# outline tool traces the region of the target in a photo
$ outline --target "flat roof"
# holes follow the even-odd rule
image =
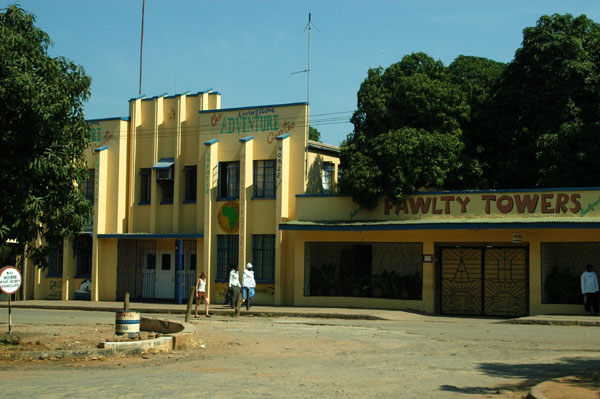
[[[297,231],[368,231],[413,230],[458,230],[503,229],[529,229],[552,228],[569,229],[573,228],[600,229],[600,217],[589,217],[584,218],[578,217],[533,217],[527,218],[509,217],[503,218],[441,219],[377,221],[291,221],[279,224],[280,230]]]

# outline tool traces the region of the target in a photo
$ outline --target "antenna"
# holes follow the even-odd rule
[[[291,74],[307,73],[307,103],[311,104],[310,103],[310,74],[311,70],[310,66],[311,52],[311,28],[314,27],[319,33],[320,31],[313,22],[312,24],[311,13],[309,13],[308,22],[304,30],[305,33],[308,28],[308,45],[307,68],[304,70],[294,72]]]
[[[305,33],[308,28],[308,46],[307,69],[295,72],[291,74],[307,73],[307,103],[310,107],[310,70],[311,40],[311,29],[313,26],[320,32],[318,28],[312,23],[311,14],[309,12],[308,18],[308,22],[304,30]],[[308,144],[306,140],[305,144],[305,181],[308,177]],[[309,113],[307,113],[306,120],[307,125],[306,128],[308,132],[310,128],[309,121],[310,120]],[[308,133],[305,138],[308,140]]]
[[[140,54],[140,68],[139,89],[139,95],[141,95],[142,89],[142,64],[143,44],[144,23],[145,4],[145,0],[143,0],[142,11],[142,16],[141,33]]]

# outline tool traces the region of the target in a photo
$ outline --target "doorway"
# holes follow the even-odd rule
[[[486,245],[476,245],[448,247],[438,246],[438,253],[437,262],[439,289],[439,309],[442,314],[499,316],[524,316],[528,314],[528,248],[511,246],[507,244],[494,246]]]
[[[155,290],[156,298],[165,299],[174,299],[175,295],[175,278],[174,255],[170,250],[169,252],[162,252],[159,259],[160,263],[157,268],[155,280]]]

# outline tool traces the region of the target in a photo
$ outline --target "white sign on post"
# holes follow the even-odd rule
[[[22,282],[22,278],[19,270],[11,266],[6,266],[0,270],[0,291],[8,295],[8,334],[12,333],[11,332],[12,321],[11,314],[11,298],[12,294],[16,292],[20,287]]]
[[[16,292],[20,287],[22,282],[22,278],[19,270],[10,266],[0,269],[0,289],[4,294],[10,295]]]

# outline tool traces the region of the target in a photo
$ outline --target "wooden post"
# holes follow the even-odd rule
[[[185,322],[189,322],[191,317],[192,307],[195,295],[195,287],[190,287],[190,292],[187,307],[186,311]]]
[[[124,311],[129,311],[129,309],[130,303],[129,305],[130,297],[130,293],[128,292],[125,293],[124,304]]]

